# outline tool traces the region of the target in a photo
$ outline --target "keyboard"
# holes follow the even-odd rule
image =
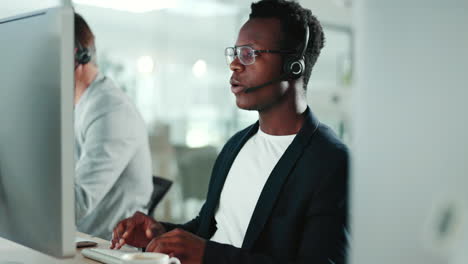
[[[139,251],[135,248],[129,248],[131,247],[126,248],[124,247],[123,249],[117,250],[108,249],[94,248],[84,249],[81,251],[82,255],[86,257],[103,263],[110,264],[122,264],[123,262],[122,257],[124,254],[137,252]]]

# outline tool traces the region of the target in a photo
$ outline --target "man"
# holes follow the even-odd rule
[[[125,244],[146,248],[146,250],[176,255],[184,264],[215,263],[344,263],[346,246],[348,159],[348,151],[327,126],[320,124],[307,105],[305,90],[313,67],[323,46],[324,38],[320,24],[308,9],[303,9],[297,2],[275,1],[262,1],[252,4],[250,17],[240,30],[235,48],[226,48],[226,55],[232,71],[231,88],[236,97],[236,103],[239,108],[258,111],[260,121],[234,135],[223,148],[216,161],[213,169],[206,201],[197,218],[183,225],[160,223],[138,212],[132,217],[121,221],[115,228],[111,248],[119,248]],[[305,68],[302,60],[305,56]]]
[[[75,138],[75,196],[76,204],[75,208],[77,229],[82,232],[106,239],[110,239],[112,235],[112,229],[119,220],[132,215],[135,210],[142,210],[148,203],[152,190],[152,172],[148,138],[144,122],[135,107],[124,93],[114,85],[112,81],[100,73],[96,61],[94,35],[85,21],[80,15],[75,14],[75,118],[74,122]]]

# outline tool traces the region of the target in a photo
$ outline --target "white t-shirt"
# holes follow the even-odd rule
[[[213,241],[232,245],[236,247],[241,247],[254,210],[263,188],[271,172],[296,135],[276,136],[270,135],[263,132],[259,128],[258,132],[248,140],[238,154],[229,172],[224,185],[215,217],[217,225],[217,230],[211,239]]]

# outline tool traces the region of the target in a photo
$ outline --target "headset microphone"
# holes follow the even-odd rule
[[[244,91],[244,93],[249,93],[257,90],[264,87],[275,83],[278,82],[282,81],[289,73],[284,73],[278,77],[271,80],[267,82],[260,85],[247,88]]]

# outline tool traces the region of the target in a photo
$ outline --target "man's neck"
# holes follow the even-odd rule
[[[83,74],[78,77],[75,77],[75,89],[74,104],[77,105],[80,99],[88,88],[94,81],[96,79],[99,72],[97,67],[93,65],[89,64],[83,66]]]
[[[303,124],[304,118],[303,114],[307,108],[307,103],[304,95],[298,95],[294,93],[289,98],[282,102],[265,110],[259,111],[259,120],[260,128],[264,132],[271,135],[288,135],[297,134],[301,128]]]

